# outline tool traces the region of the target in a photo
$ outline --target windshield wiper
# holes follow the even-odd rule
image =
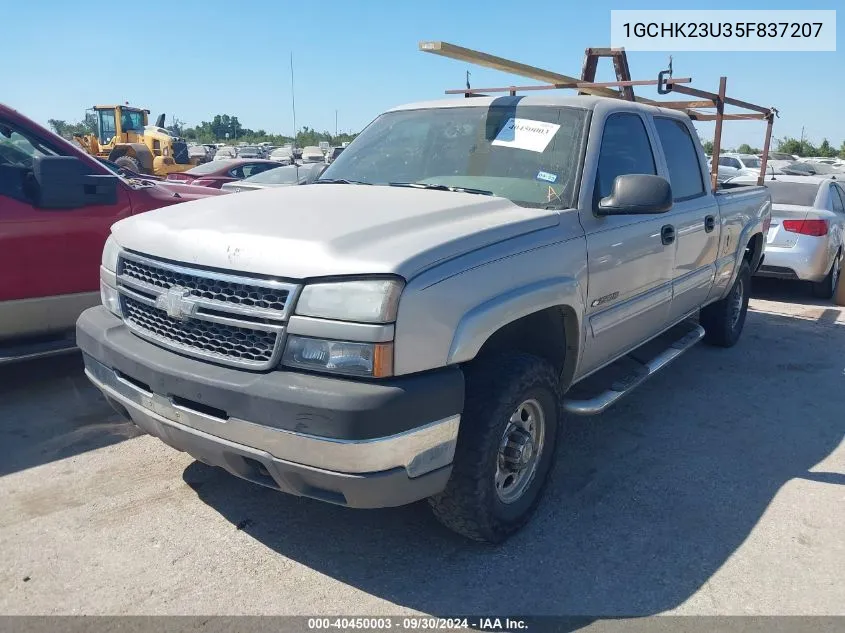
[[[319,179],[313,182],[316,184],[326,183],[330,184],[350,184],[371,185],[372,183],[361,181],[345,179],[333,179],[330,178],[326,179]]]
[[[391,182],[387,185],[398,187],[406,187],[423,189],[458,192],[492,196],[493,192],[492,191],[473,188],[454,186],[450,186],[442,184],[423,183],[415,182]]]

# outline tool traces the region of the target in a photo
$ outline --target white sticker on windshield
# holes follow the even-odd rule
[[[561,125],[545,122],[519,118],[510,118],[497,135],[492,144],[537,152],[543,152]]]

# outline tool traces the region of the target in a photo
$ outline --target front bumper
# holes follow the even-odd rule
[[[455,368],[429,375],[394,379],[389,382],[363,382],[281,371],[260,374],[219,366],[181,356],[136,337],[104,307],[87,309],[77,323],[77,341],[84,354],[86,374],[116,409],[148,433],[206,463],[219,466],[240,477],[278,490],[352,507],[381,507],[403,505],[435,494],[445,487],[451,470],[463,402],[463,375]]]

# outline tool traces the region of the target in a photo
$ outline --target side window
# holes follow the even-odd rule
[[[832,204],[832,208],[834,212],[845,213],[845,202],[843,202],[842,191],[840,188],[835,185],[831,185],[831,189],[830,193]]]
[[[244,177],[249,177],[263,172],[275,166],[262,163],[244,165],[243,169]]]
[[[227,172],[229,176],[234,178],[241,179],[246,178],[243,166],[238,166],[231,169]]]
[[[719,165],[722,166],[730,166],[729,159],[725,157],[720,157],[719,160]]]
[[[610,195],[615,178],[620,175],[635,174],[656,174],[656,168],[652,149],[646,129],[639,115],[628,113],[618,113],[608,117],[605,124],[600,151],[595,193],[597,200]]]
[[[733,158],[729,158],[729,165],[734,168],[738,169],[742,169],[742,165],[738,159]]]
[[[685,200],[703,195],[705,190],[696,148],[686,125],[679,121],[672,119],[658,117],[654,119],[661,145],[667,162],[673,194],[675,201]]]

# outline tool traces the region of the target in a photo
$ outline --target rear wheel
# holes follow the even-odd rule
[[[814,296],[824,299],[832,299],[836,292],[837,286],[841,272],[841,257],[837,256],[833,263],[830,271],[823,281],[812,284],[812,288]]]
[[[750,266],[747,260],[743,260],[739,272],[732,288],[725,298],[709,305],[702,309],[700,313],[700,323],[706,333],[704,339],[708,344],[724,347],[732,347],[738,341],[746,319],[751,277]]]
[[[467,396],[461,423],[452,474],[445,490],[429,500],[434,514],[444,525],[470,539],[495,543],[502,541],[519,529],[530,517],[538,503],[554,458],[561,398],[558,378],[553,365],[539,358],[522,353],[488,358],[467,370]]]
[[[128,169],[138,174],[142,174],[140,162],[135,158],[131,156],[124,155],[124,156],[119,157],[113,162],[119,166]]]

